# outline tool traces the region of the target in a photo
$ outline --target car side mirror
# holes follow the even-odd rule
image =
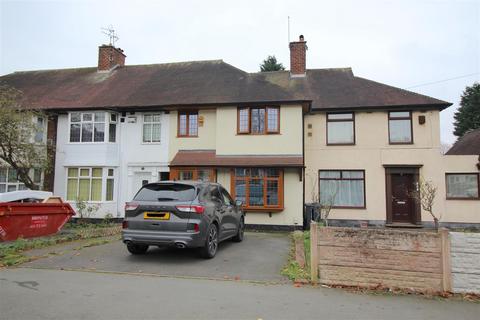
[[[236,199],[235,204],[237,207],[241,207],[243,203],[241,200],[237,200]]]

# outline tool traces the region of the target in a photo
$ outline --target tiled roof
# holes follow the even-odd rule
[[[24,92],[25,104],[34,108],[55,109],[100,108],[130,108],[169,107],[258,103],[286,103],[311,102],[312,110],[354,109],[363,108],[427,108],[442,109],[448,107],[450,103],[355,76],[350,68],[308,70],[305,77],[291,77],[288,71],[257,73],[247,73],[220,60],[160,64],[124,66],[109,72],[98,72],[96,68],[86,68],[17,72],[0,77],[0,83],[6,83]]]
[[[56,109],[91,108],[169,106],[190,105],[244,103],[255,101],[269,102],[274,101],[293,101],[297,100],[292,94],[274,84],[255,77],[220,60],[147,65],[140,65],[119,67],[110,72],[98,72],[96,68],[87,68],[18,72],[0,77],[0,82],[10,85],[23,92],[27,105],[35,108]]]
[[[373,81],[355,76],[350,68],[338,68],[334,69],[311,69],[307,70],[306,76],[291,78],[288,71],[283,71],[260,73],[256,74],[257,78],[264,79],[281,87],[286,89],[298,98],[312,100],[312,110],[347,109],[357,109],[362,108],[369,109],[391,107],[400,108],[404,107],[410,109],[413,105],[417,108],[426,108],[443,109],[451,105],[450,103],[409,91]]]
[[[480,127],[479,129],[473,130],[465,134],[460,138],[457,141],[448,151],[446,154],[449,155],[480,155]]]

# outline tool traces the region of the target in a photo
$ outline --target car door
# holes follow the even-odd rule
[[[236,235],[240,217],[234,201],[229,194],[223,187],[219,187],[221,195],[222,195],[222,199],[225,205],[225,228],[229,236]]]
[[[214,205],[215,209],[215,214],[218,219],[220,227],[220,238],[222,239],[228,236],[228,220],[226,212],[226,206],[223,200],[223,197],[220,192],[216,185],[211,185],[209,188],[210,199]]]

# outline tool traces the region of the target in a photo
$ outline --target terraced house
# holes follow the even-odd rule
[[[338,224],[357,224],[361,221],[382,225],[420,226],[429,224],[430,218],[410,196],[421,178],[432,180],[439,189],[435,210],[443,214],[442,222],[465,224],[480,223],[480,208],[477,157],[469,155],[451,157],[440,155],[439,115],[450,103],[357,77],[350,68],[332,69],[306,69],[306,42],[301,36],[299,41],[290,43],[291,67],[289,71],[247,73],[220,60],[125,66],[125,53],[120,49],[107,44],[99,47],[97,67],[87,68],[18,72],[4,76],[0,80],[22,91],[31,107],[45,110],[50,116],[49,137],[56,145],[54,193],[72,201],[81,198],[101,205],[97,217],[110,213],[117,217],[123,217],[123,207],[143,184],[154,181],[172,179],[217,181],[244,203],[247,224],[275,228],[300,228],[304,222],[303,209],[305,203],[333,199],[332,220]]]

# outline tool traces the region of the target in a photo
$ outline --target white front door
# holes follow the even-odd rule
[[[134,173],[133,186],[133,191],[132,189],[133,194],[131,194],[130,199],[132,199],[142,186],[151,182],[154,180],[151,172],[136,172]]]

